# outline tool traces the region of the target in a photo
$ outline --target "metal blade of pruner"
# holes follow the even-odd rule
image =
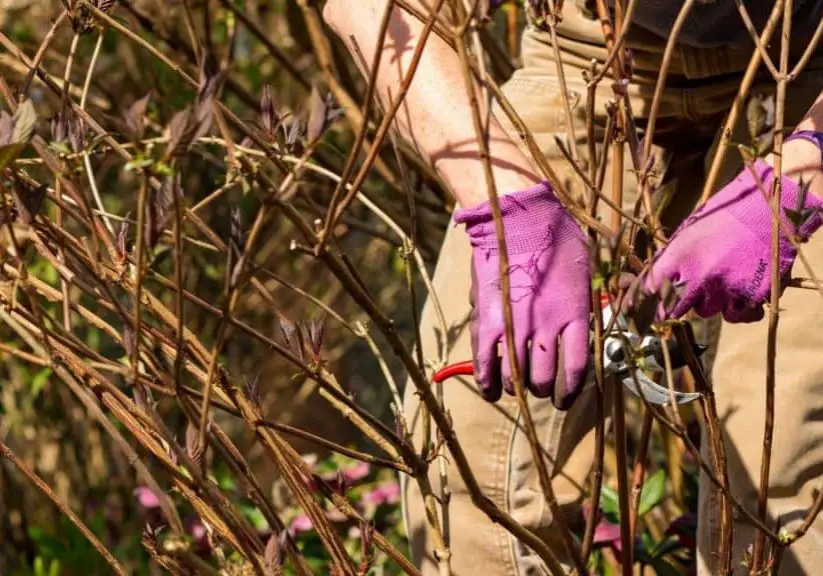
[[[689,393],[671,390],[664,386],[655,382],[644,374],[643,370],[651,372],[663,372],[664,358],[663,346],[667,348],[672,368],[676,369],[685,365],[685,357],[674,341],[664,341],[656,336],[641,336],[628,330],[628,323],[620,312],[612,323],[613,313],[609,297],[605,293],[601,300],[604,327],[613,326],[604,341],[604,368],[607,373],[617,376],[629,391],[651,404],[660,405],[668,405],[673,397],[677,404],[684,404],[695,400],[700,397],[700,393]],[[698,356],[705,352],[706,347],[697,345],[693,352]]]
[[[630,374],[622,378],[622,382],[625,387],[637,396],[654,405],[664,405],[669,404],[673,395],[676,404],[685,404],[699,398],[700,393],[689,393],[672,390],[672,391],[648,378],[640,370],[634,371],[634,377]]]

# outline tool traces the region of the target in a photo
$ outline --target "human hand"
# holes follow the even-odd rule
[[[567,409],[580,392],[587,370],[589,354],[590,272],[586,236],[554,195],[547,183],[499,197],[507,247],[515,348],[521,375],[530,392],[540,398],[551,397],[558,408]],[[471,304],[471,333],[475,376],[481,393],[487,401],[497,401],[504,390],[514,395],[508,347],[506,343],[503,302],[500,275],[498,243],[490,204],[486,202],[471,208],[455,211],[454,221],[465,224],[473,249]],[[564,376],[557,383],[558,345],[562,345]],[[502,344],[502,358],[498,356],[498,344]]]
[[[722,313],[727,322],[754,322],[764,317],[763,305],[771,296],[772,252],[772,220],[770,207],[749,168],[745,168],[740,174],[694,213],[676,230],[669,243],[657,256],[642,281],[642,289],[646,294],[659,293],[666,282],[681,293],[666,310],[662,305],[658,310],[658,319],[677,318],[692,309],[703,318]],[[819,211],[823,206],[823,200],[808,192],[800,205],[801,186],[785,174],[782,179],[779,254],[779,269],[784,289],[797,253],[786,232],[804,241],[823,224]],[[771,194],[774,170],[759,159],[753,167],[763,189]],[[787,216],[786,210],[796,212],[809,211],[798,227]]]

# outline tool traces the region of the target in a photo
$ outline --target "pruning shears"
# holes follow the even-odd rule
[[[624,316],[619,312],[613,322],[613,313],[611,301],[605,293],[601,298],[601,309],[604,327],[611,327],[604,341],[603,358],[605,372],[618,377],[626,388],[651,404],[660,405],[669,404],[672,394],[677,404],[685,404],[698,398],[700,393],[691,393],[672,391],[649,378],[644,372],[656,373],[665,372],[665,355],[663,347],[667,348],[672,369],[677,369],[686,365],[685,356],[674,340],[664,340],[654,335],[642,336],[631,331]],[[447,365],[433,375],[433,382],[438,383],[455,376],[474,376],[473,362],[469,360]],[[706,351],[707,347],[695,343],[693,352],[699,357]]]

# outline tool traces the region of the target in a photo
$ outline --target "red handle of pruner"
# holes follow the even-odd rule
[[[463,375],[467,376],[475,374],[474,373],[473,361],[470,360],[448,365],[434,373],[432,379],[434,383],[439,383],[451,377]]]
[[[448,365],[433,374],[432,379],[434,383],[440,383],[454,376],[469,376],[474,375],[474,368],[472,360],[468,360]],[[601,306],[604,308],[610,304],[610,296],[605,292],[601,294]]]

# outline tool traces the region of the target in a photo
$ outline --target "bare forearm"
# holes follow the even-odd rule
[[[484,169],[475,133],[469,96],[466,89],[462,66],[457,53],[435,34],[430,34],[402,107],[398,111],[397,122],[401,133],[435,168],[451,187],[458,202],[464,206],[473,206],[487,199]],[[377,93],[386,104],[399,93],[403,80],[410,68],[424,25],[414,17],[395,5],[389,24],[376,82]],[[389,0],[330,0],[324,12],[327,21],[354,54],[354,42],[370,66],[379,43],[378,24],[382,18]],[[496,121],[492,120],[489,127],[489,149],[495,183],[501,194],[528,187],[539,179],[531,163],[519,150]]]

